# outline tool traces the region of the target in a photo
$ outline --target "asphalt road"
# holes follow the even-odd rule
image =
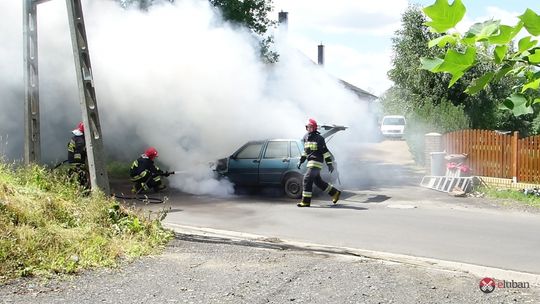
[[[170,208],[165,223],[219,229],[260,235],[287,240],[386,252],[458,262],[536,274],[540,274],[540,263],[537,256],[540,251],[540,238],[536,232],[540,230],[540,213],[505,207],[482,198],[458,198],[418,186],[422,172],[413,167],[404,142],[394,141],[361,148],[363,152],[357,159],[352,157],[341,163],[343,198],[336,206],[332,205],[327,195],[321,194],[313,200],[312,208],[296,208],[296,201],[285,198],[275,189],[264,189],[257,194],[241,195],[224,198],[191,195],[174,191],[167,194],[169,199],[165,204],[148,206],[148,208]],[[345,164],[350,170],[343,170]]]
[[[462,205],[456,206],[419,200],[411,201],[373,194],[360,193],[352,196],[335,206],[327,201],[315,200],[311,208],[297,208],[293,201],[264,197],[245,197],[230,199],[219,199],[178,194],[170,197],[171,210],[164,222],[168,223],[199,227],[206,227],[267,236],[266,237],[328,245],[403,254],[540,274],[540,263],[537,256],[540,251],[540,240],[535,231],[540,231],[540,215],[506,210],[486,209]],[[423,192],[423,189],[414,189],[409,190]],[[375,202],[380,199],[387,199],[383,202]]]

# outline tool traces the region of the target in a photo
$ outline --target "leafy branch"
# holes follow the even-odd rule
[[[504,77],[515,77],[519,79],[519,85],[515,86],[511,95],[507,97],[503,104],[516,116],[533,113],[532,105],[540,102],[540,47],[537,40],[533,39],[540,35],[540,16],[529,8],[520,16],[517,24],[513,26],[500,24],[500,20],[490,20],[473,24],[465,34],[460,34],[455,28],[465,15],[466,9],[461,0],[454,0],[451,5],[447,0],[436,0],[434,4],[423,8],[423,12],[432,20],[425,23],[433,32],[444,35],[430,41],[427,45],[431,48],[436,46],[446,50],[445,58],[421,58],[421,68],[436,73],[448,73],[453,75],[448,87],[453,86],[466,72],[478,63],[476,57],[481,53],[488,52],[488,56],[496,65],[496,70],[487,72],[476,79],[464,92],[473,95],[486,88],[490,83],[499,81]],[[524,28],[529,33],[517,42],[517,48],[511,47],[514,39]]]

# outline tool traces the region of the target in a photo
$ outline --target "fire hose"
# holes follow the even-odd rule
[[[141,188],[134,194],[136,195],[130,196],[119,195],[113,194],[112,196],[119,199],[130,200],[138,200],[147,203],[157,204],[165,202],[164,201],[164,200],[160,198],[145,196],[147,195],[139,195],[139,194],[143,188]],[[160,176],[165,176],[167,177],[173,174],[182,173],[186,172],[184,171],[165,171],[157,175]]]
[[[146,203],[150,203],[157,204],[162,203],[165,201],[163,199],[154,197],[150,197],[146,195],[140,195],[139,193],[142,189],[142,188],[137,191],[134,196],[119,195],[113,194],[112,197],[120,199],[129,200],[138,200]],[[165,171],[158,175],[161,176],[165,176],[167,177],[173,174],[176,174],[185,173],[185,171]],[[54,166],[52,170],[54,170],[66,163],[69,161],[65,160],[58,163]]]

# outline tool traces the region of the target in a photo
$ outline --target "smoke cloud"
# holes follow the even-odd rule
[[[329,146],[338,160],[350,157],[349,146],[364,139],[374,126],[366,105],[334,78],[298,51],[290,47],[283,36],[276,41],[281,60],[275,65],[264,64],[259,57],[256,39],[247,30],[223,21],[216,10],[205,1],[179,0],[172,4],[166,2],[152,6],[147,12],[119,7],[117,3],[109,0],[82,1],[106,153],[110,159],[133,160],[149,145],[158,148],[163,169],[184,172],[169,178],[172,186],[191,193],[226,195],[232,192],[231,184],[213,179],[208,163],[231,154],[246,141],[267,138],[299,138],[303,136],[305,121],[312,116],[322,123],[346,125],[350,129],[336,135]],[[44,161],[53,162],[65,159],[65,149],[71,131],[81,118],[65,3],[61,1],[51,1],[38,5],[40,98],[42,141],[42,156]],[[4,16],[0,20],[3,31],[0,44],[0,139],[9,136],[9,143],[0,143],[0,152],[12,159],[22,159],[24,128],[23,106],[24,96],[22,42],[22,1],[1,1],[0,8]]]

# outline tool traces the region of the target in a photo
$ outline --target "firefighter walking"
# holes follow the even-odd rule
[[[313,187],[313,183],[330,195],[334,204],[336,204],[340,197],[341,191],[334,187],[333,185],[326,182],[321,178],[320,174],[325,161],[331,174],[334,170],[332,162],[332,156],[327,147],[324,139],[317,130],[317,122],[313,119],[309,119],[306,125],[307,134],[303,137],[304,149],[298,165],[299,169],[305,160],[307,160],[307,171],[304,176],[302,198],[301,202],[296,205],[299,207],[310,207]]]
[[[137,193],[146,192],[152,189],[157,192],[166,188],[162,183],[161,176],[168,176],[174,173],[160,170],[154,163],[154,159],[158,156],[158,151],[153,147],[149,147],[138,159],[133,162],[130,171],[131,180],[134,184],[131,192]]]

